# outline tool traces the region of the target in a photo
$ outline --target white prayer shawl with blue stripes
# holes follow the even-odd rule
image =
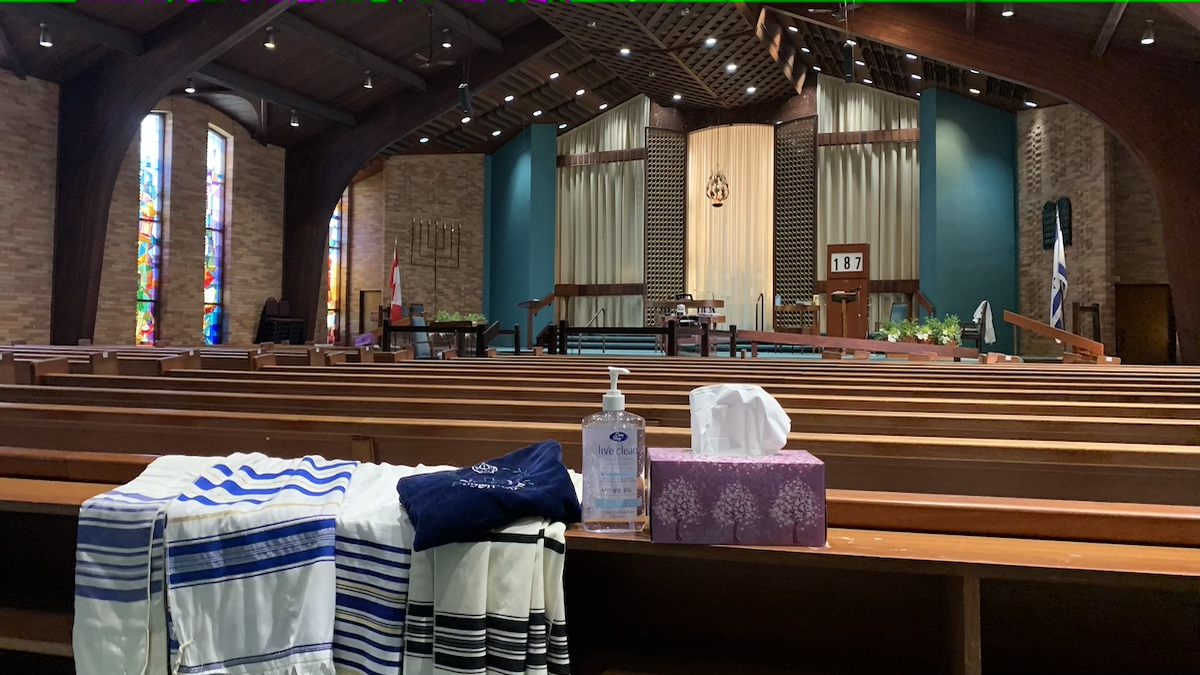
[[[333,637],[333,659],[338,675],[398,675],[402,672],[404,625],[409,581],[410,551],[408,545],[414,538],[413,527],[404,514],[396,494],[396,484],[401,478],[418,473],[446,470],[452,467],[403,466],[360,464],[356,469],[337,523],[336,536],[336,608]]]
[[[563,586],[563,566],[565,550],[564,524],[535,518],[525,519],[486,535],[480,542],[445,545],[413,554],[410,573],[404,675],[478,674],[499,675],[530,674],[566,675],[569,671]]]
[[[180,675],[257,675],[333,675],[332,647],[335,588],[335,523],[357,463],[328,461],[316,456],[286,461],[253,454],[235,455],[213,465],[168,506],[166,528],[167,601],[174,643],[173,672]]]
[[[195,478],[218,460],[210,457],[169,456],[156,459],[139,477],[120,488],[90,499],[81,506],[78,533],[73,645],[77,675],[166,675],[168,670],[166,613],[163,590],[163,525],[166,508]]]
[[[1064,245],[1060,222],[1056,214],[1056,228],[1054,248],[1051,292],[1050,323],[1053,327],[1064,330],[1064,314],[1065,296],[1067,289],[1067,275]]]

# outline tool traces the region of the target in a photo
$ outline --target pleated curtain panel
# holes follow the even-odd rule
[[[770,330],[772,318],[773,276],[774,128],[769,125],[738,124],[708,128],[688,134],[686,238],[686,284],[695,299],[712,298],[723,300],[727,325],[735,325],[744,330],[752,330],[755,325],[755,306],[761,293],[765,306],[766,329]],[[729,195],[720,208],[714,208],[705,192],[709,177],[719,164],[729,184]]]
[[[917,142],[822,146],[818,148],[818,224],[817,279],[827,280],[827,244],[868,243],[870,247],[871,279],[876,280],[917,279],[919,274],[919,162]],[[859,84],[849,84],[828,75],[817,79],[818,133],[904,129],[918,127],[919,106],[917,101],[884,92]],[[872,294],[870,305],[870,327],[887,320],[893,303],[904,302],[903,295]]]
[[[556,283],[643,283],[644,190],[645,169],[643,160],[558,168],[557,235]],[[558,138],[559,155],[582,154],[645,147],[645,129],[648,123],[650,102],[645,96],[638,96]],[[568,319],[572,325],[637,326],[644,325],[642,297],[572,298],[570,317],[565,317],[559,301],[555,317]]]

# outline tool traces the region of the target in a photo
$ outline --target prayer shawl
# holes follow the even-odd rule
[[[78,531],[73,646],[77,675],[165,675],[167,671],[167,633],[163,587],[163,534],[166,506],[202,472],[216,462],[217,458],[173,456],[156,459],[139,477],[124,486],[88,500],[81,506]]]
[[[213,465],[168,506],[165,531],[168,612],[177,649],[172,658],[173,673],[184,675],[220,674],[225,675],[333,675],[332,644],[334,617],[336,520],[357,463],[328,461],[316,456],[286,461],[253,454],[235,455]]]
[[[1052,327],[1064,330],[1064,315],[1065,295],[1068,286],[1064,244],[1059,216],[1056,214],[1056,226],[1053,261],[1050,314]]]
[[[514,674],[568,674],[569,668],[562,576],[565,550],[564,524],[539,518],[527,518],[491,533],[483,534],[478,542],[447,544],[413,554],[406,626],[405,675],[467,674],[509,675]]]

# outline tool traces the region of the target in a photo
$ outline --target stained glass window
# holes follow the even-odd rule
[[[160,279],[162,182],[165,126],[165,113],[152,113],[144,118],[141,124],[140,147],[140,193],[137,260],[138,281],[136,303],[135,345],[154,345],[157,336],[159,311],[158,304]]]
[[[336,206],[329,225],[327,273],[327,338],[329,343],[336,343],[339,337],[338,328],[341,305],[343,265],[343,243],[346,232],[346,210],[347,194],[343,195]]]
[[[215,130],[209,129],[207,143],[207,200],[205,225],[204,282],[204,307],[203,328],[205,344],[210,345],[220,344],[223,340],[224,320],[223,311],[225,233],[227,220],[226,205],[226,185],[228,138]]]

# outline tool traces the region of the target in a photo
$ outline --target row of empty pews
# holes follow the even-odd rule
[[[829,546],[823,549],[651,545],[647,537],[570,533],[567,572],[572,654],[576,673],[724,674],[729,673],[1200,673],[1200,369],[928,362],[537,356],[414,362],[401,353],[294,346],[198,350],[19,346],[0,348],[0,570],[0,672],[69,673],[74,518],[83,500],[132,478],[157,455],[258,451],[285,457],[313,454],[368,461],[468,465],[550,437],[562,443],[569,467],[580,469],[580,419],[597,410],[611,364],[632,370],[621,380],[629,409],[647,418],[650,447],[690,447],[688,393],[698,385],[731,382],[759,384],[778,399],[793,421],[788,448],[809,450],[827,463]]]

